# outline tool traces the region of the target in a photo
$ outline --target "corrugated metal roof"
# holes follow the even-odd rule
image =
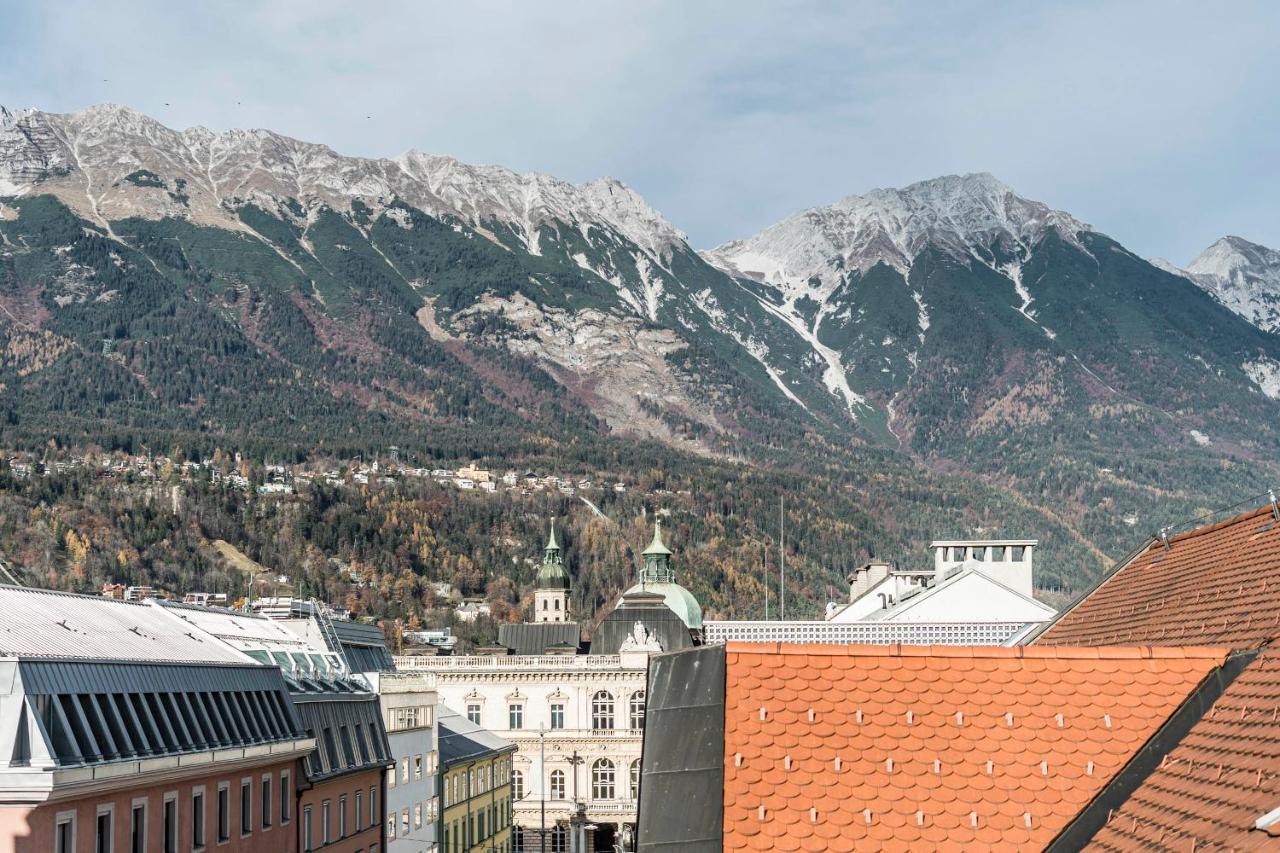
[[[576,647],[580,644],[580,629],[577,623],[517,623],[498,625],[498,643],[508,648],[514,655],[542,655],[550,648],[567,644]]]
[[[270,651],[327,653],[328,648],[308,643],[303,635],[288,628],[288,623],[222,609],[183,605],[165,601],[162,605],[166,613],[218,638],[240,650],[265,649]]]
[[[233,651],[174,620],[160,618],[149,604],[4,585],[0,586],[0,657],[39,658],[92,658],[101,660],[240,663],[244,660]]]

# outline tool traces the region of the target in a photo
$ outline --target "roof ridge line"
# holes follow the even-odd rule
[[[983,646],[880,644],[828,644],[730,641],[725,644],[726,653],[742,654],[812,655],[867,657],[942,657],[1056,659],[1096,659],[1115,660],[1138,659],[1224,659],[1234,650],[1228,646],[1204,645],[1170,646],[1144,645],[1070,646],[1066,645],[1024,646]]]

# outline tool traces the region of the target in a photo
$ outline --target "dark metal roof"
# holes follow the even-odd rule
[[[622,645],[634,632],[636,623],[640,621],[651,639],[656,639],[665,653],[692,647],[694,643],[688,627],[678,615],[666,605],[663,596],[645,591],[634,591],[623,596],[616,607],[598,626],[591,640],[590,655],[618,654]]]
[[[452,710],[441,705],[437,718],[438,746],[440,766],[445,769],[483,757],[517,749],[515,744],[495,735]]]
[[[706,646],[650,657],[639,800],[638,851],[681,851],[687,853],[720,853],[723,841],[723,815],[726,659],[724,646]]]
[[[375,694],[295,694],[293,698],[304,724],[312,737],[316,738],[316,748],[308,755],[307,772],[313,782],[344,774],[389,766],[394,763],[382,720],[378,698]]]
[[[542,655],[550,648],[567,646],[578,647],[581,643],[581,631],[578,623],[519,623],[498,625],[498,643],[517,655]]]
[[[27,703],[43,724],[54,759],[59,766],[73,766],[249,746],[304,739],[307,735],[278,668],[249,665],[210,665],[27,660],[17,662],[17,676]],[[20,761],[31,756],[14,752]]]
[[[387,672],[395,670],[394,660],[386,646],[382,630],[376,625],[339,620],[335,620],[331,623],[342,647],[339,651],[343,653],[352,672]]]

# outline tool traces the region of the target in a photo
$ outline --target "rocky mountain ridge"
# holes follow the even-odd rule
[[[232,444],[264,438],[294,448],[420,443],[442,457],[476,450],[627,456],[613,438],[651,438],[708,457],[821,470],[876,458],[977,479],[1060,520],[1084,550],[1102,554],[1167,507],[1214,506],[1277,473],[1269,461],[1280,444],[1280,337],[1234,313],[1199,275],[1156,267],[1070,214],[1020,196],[989,174],[946,176],[895,190],[877,190],[797,214],[760,233],[701,254],[635,192],[608,178],[581,184],[411,152],[394,159],[353,158],[267,131],[175,131],[124,107],[105,106],[65,115],[36,112],[0,114],[0,341],[9,357],[0,367],[0,412],[10,437],[132,435],[145,423],[159,441]]]

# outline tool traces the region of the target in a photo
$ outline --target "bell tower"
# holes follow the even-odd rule
[[[560,547],[557,543],[553,521],[544,551],[543,562],[538,572],[534,603],[534,623],[561,623],[570,621],[569,609],[570,579],[564,565]]]

